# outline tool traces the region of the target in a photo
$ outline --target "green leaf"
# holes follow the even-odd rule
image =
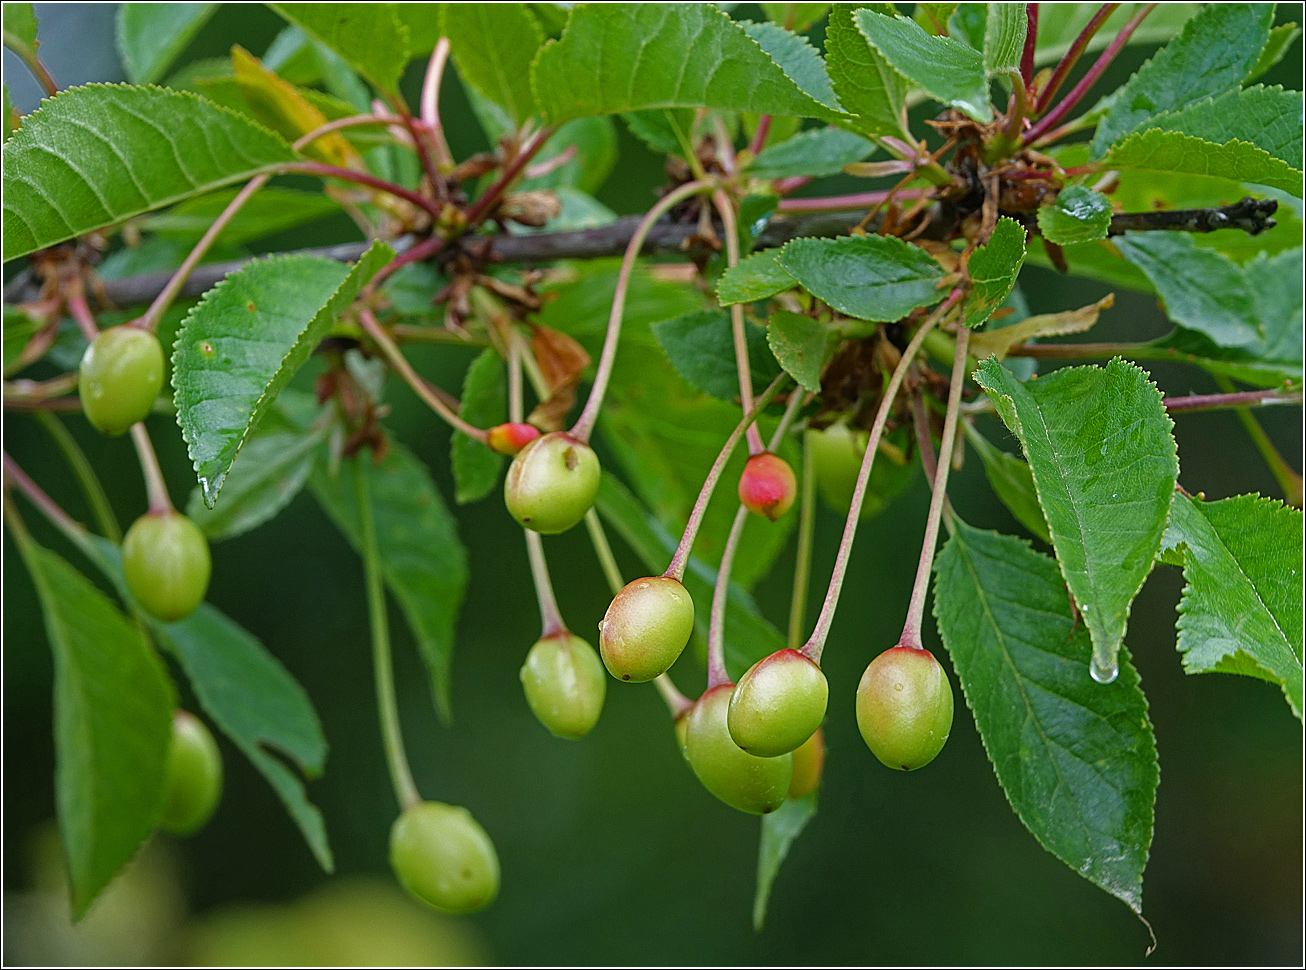
[[[33,51],[39,46],[37,41],[38,23],[31,3],[21,2],[5,2],[2,7],[3,30],[6,35],[5,40],[6,46],[12,46],[11,40]]]
[[[1038,224],[1042,236],[1050,242],[1061,245],[1096,241],[1107,237],[1112,214],[1111,203],[1104,195],[1084,186],[1070,186],[1060,192],[1054,203],[1040,207],[1038,211]]]
[[[754,930],[760,932],[763,928],[773,883],[792,844],[816,813],[818,795],[814,792],[802,798],[786,800],[778,810],[763,817],[758,857],[757,880],[753,912]]]
[[[832,5],[828,3],[759,3],[769,20],[790,30],[801,33],[806,31],[809,27],[824,16]]]
[[[254,194],[224,228],[217,239],[228,245],[240,245],[291,228],[318,220],[341,211],[339,205],[321,192],[312,192],[267,185]],[[232,188],[187,200],[165,211],[145,216],[140,223],[141,230],[172,238],[197,241],[232,200],[239,190]]]
[[[1302,93],[1275,87],[1258,86],[1234,91],[1158,116],[1148,125],[1167,131],[1178,132],[1220,145],[1235,141],[1249,143],[1300,172],[1303,166]]]
[[[1248,142],[1232,140],[1225,144],[1217,144],[1180,132],[1149,129],[1129,136],[1111,152],[1103,164],[1115,170],[1222,177],[1281,189],[1300,197],[1303,191],[1303,172]]]
[[[269,7],[338,54],[351,67],[383,93],[391,94],[397,91],[398,82],[409,59],[408,28],[400,21],[395,3],[270,3]]]
[[[1285,23],[1271,28],[1266,45],[1259,59],[1246,79],[1247,84],[1260,77],[1283,58],[1289,45],[1302,33],[1296,23]]]
[[[450,719],[450,676],[456,620],[467,585],[467,554],[457,535],[456,524],[425,466],[405,448],[393,442],[385,459],[377,466],[364,459],[360,465],[368,477],[383,579],[402,609],[431,677],[433,697],[437,711],[446,722]],[[354,490],[341,476],[333,479],[319,463],[309,481],[316,498],[356,551],[360,548],[359,519]]]
[[[431,53],[441,34],[440,5],[435,3],[402,2],[394,4],[396,13],[400,21],[406,25],[409,32],[409,51],[411,57]]]
[[[718,9],[708,4],[602,4],[575,7],[560,40],[547,42],[535,59],[531,77],[537,103],[552,124],[578,117],[659,108],[712,108],[836,119],[842,114],[810,96],[739,26]]]
[[[892,321],[900,319],[913,309],[938,302],[944,296],[936,287],[945,274],[942,267],[922,249],[895,238],[875,235],[862,237],[804,238],[793,240],[782,249],[777,259],[778,264],[810,292],[840,312],[869,321]]]
[[[1019,72],[1028,28],[1027,5],[1023,3],[989,3],[987,7],[987,14],[983,50],[983,65],[987,78]]]
[[[185,671],[202,708],[266,779],[303,835],[320,866],[328,873],[334,870],[334,862],[321,813],[306,797],[303,776],[316,777],[324,770],[327,747],[317,715],[306,692],[280,662],[256,638],[215,608],[203,603],[191,616],[175,624],[151,624]]]
[[[19,126],[17,113],[11,101],[7,83],[2,83],[0,87],[0,111],[3,115],[3,141],[7,141],[10,136]]]
[[[937,102],[957,108],[982,124],[993,120],[983,56],[971,47],[950,38],[928,34],[912,20],[878,13],[872,10],[859,10],[853,15],[858,29],[893,68]]]
[[[705,310],[679,316],[653,324],[652,331],[667,357],[679,375],[696,388],[723,401],[739,403],[740,389],[730,315],[722,310]],[[768,347],[765,330],[745,320],[744,325],[754,394],[760,393],[780,371]]]
[[[773,23],[744,21],[738,24],[744,30],[802,91],[814,100],[837,112],[841,108],[834,93],[826,67],[819,54],[806,38]]]
[[[178,420],[207,505],[212,508],[233,461],[262,414],[365,285],[395,254],[385,243],[376,242],[353,267],[319,256],[293,255],[250,261],[209,291],[184,320],[174,349],[172,382]]]
[[[204,504],[202,491],[198,487],[192,491],[186,509],[187,516],[213,541],[228,539],[244,534],[272,519],[288,505],[302,489],[313,466],[313,453],[326,437],[324,429],[307,434],[281,430],[265,432],[260,429],[252,434],[242,450],[242,461],[227,478],[221,502],[211,509]]]
[[[1025,229],[1013,219],[1001,217],[986,245],[976,248],[969,258],[966,271],[971,285],[963,306],[963,324],[974,329],[990,318],[1003,304],[1014,287],[1025,257]]]
[[[1179,605],[1178,646],[1187,673],[1226,672],[1258,677],[1280,685],[1295,716],[1303,718],[1302,512],[1254,494],[1205,503],[1178,494],[1175,499],[1163,549],[1182,548],[1185,586]]]
[[[1176,446],[1159,391],[1140,368],[1117,358],[1104,367],[1067,367],[1021,385],[992,357],[980,364],[974,378],[985,389],[1003,421],[1018,436],[1030,467],[1060,567],[1092,638],[1098,675],[1110,678],[1125,631],[1131,603],[1149,573],[1160,546],[1178,472]]]
[[[761,152],[747,170],[750,176],[767,179],[804,175],[816,178],[840,174],[846,165],[866,159],[877,149],[874,143],[852,132],[826,128],[806,131]]]
[[[1045,848],[1087,879],[1141,914],[1142,878],[1152,837],[1153,811],[1159,772],[1153,735],[1137,673],[1126,658],[1115,684],[1097,684],[1088,674],[1091,650],[1088,635],[1075,621],[1055,564],[1020,540],[974,529],[959,521],[938,560],[934,613],[977,727],[1002,788],[1018,817]]]
[[[1060,60],[1089,21],[1101,8],[1101,3],[1052,3],[1041,6],[1035,57],[1036,65],[1050,64]],[[1198,3],[1162,3],[1150,12],[1129,37],[1127,43],[1132,46],[1167,42],[1180,32],[1186,22],[1202,8]],[[1086,52],[1101,50],[1114,40],[1125,23],[1136,15],[1144,3],[1122,3],[1106,20],[1085,48]]]
[[[514,123],[518,125],[537,112],[531,88],[530,75],[532,61],[545,40],[544,32],[525,3],[445,3],[441,10],[441,31],[450,41],[452,55],[461,78],[488,99],[504,108]]]
[[[17,304],[3,303],[3,368],[6,377],[10,375],[10,369],[21,357],[32,337],[43,328],[43,324],[29,316]]]
[[[603,117],[578,118],[563,125],[547,140],[537,156],[541,164],[574,148],[573,157],[552,171],[535,178],[523,180],[520,187],[525,190],[573,188],[592,195],[601,187],[613,170],[618,160],[618,145],[615,125],[611,118]]]
[[[1171,319],[1186,328],[1206,336],[1216,346],[1235,349],[1262,360],[1289,361],[1300,358],[1302,343],[1302,299],[1296,279],[1283,274],[1300,274],[1302,263],[1301,248],[1270,257],[1261,255],[1242,268],[1218,252],[1196,246],[1188,235],[1179,233],[1131,233],[1117,240],[1117,245],[1128,260],[1142,270],[1155,287]]]
[[[1274,5],[1259,3],[1228,3],[1209,5],[1185,24],[1183,32],[1140,68],[1125,85],[1097,127],[1090,150],[1091,159],[1102,158],[1125,135],[1149,124],[1157,115],[1178,109],[1237,88],[1250,74],[1265,47],[1274,17]]]
[[[823,324],[809,317],[784,310],[774,310],[770,315],[766,332],[767,340],[772,352],[782,368],[807,390],[817,393],[821,390],[820,380],[821,374],[834,349],[833,333]]]
[[[718,299],[723,306],[752,302],[768,298],[796,286],[798,282],[779,264],[780,249],[772,249],[748,255],[723,273],[717,284]]]
[[[193,94],[154,88],[97,84],[65,90],[42,105],[3,146],[4,261],[10,260],[104,226],[249,178],[295,160],[291,147],[271,132]]]
[[[623,113],[622,117],[632,134],[657,154],[670,154],[683,155],[681,135],[688,144],[688,134],[693,126],[694,112],[690,109],[652,109]]]
[[[166,763],[174,702],[173,689],[162,664],[148,642],[107,597],[59,556],[23,538],[19,545],[39,596],[55,667],[54,718],[56,808],[68,865],[73,917],[79,921],[98,895],[152,833],[163,807]]]
[[[658,575],[664,570],[678,542],[614,476],[604,475],[595,506],[607,523],[632,549],[651,575]],[[725,649],[728,668],[736,678],[759,659],[785,647],[784,637],[760,612],[752,596],[732,578],[728,592],[725,622]],[[683,582],[695,603],[695,625],[698,636],[705,642],[708,616],[717,574],[698,557],[690,556]],[[731,504],[731,518],[737,504]]]
[[[129,81],[135,84],[146,84],[158,81],[217,9],[218,3],[124,3],[119,6],[117,17],[117,43],[124,70]]]
[[[843,123],[864,135],[889,135],[910,138],[906,117],[905,102],[908,84],[869,43],[853,21],[854,4],[841,3],[833,5],[826,33],[826,51],[832,86],[843,108],[855,117]],[[871,9],[893,12],[890,4],[870,4]]]
[[[1020,524],[1047,544],[1052,544],[1046,520],[1040,505],[1028,463],[1016,456],[998,449],[972,428],[965,426],[967,437],[983,461],[986,477],[993,491]]]
[[[465,375],[461,400],[460,416],[474,426],[488,429],[507,421],[507,390],[506,373],[500,354],[493,348],[487,348],[472,362]],[[481,443],[456,430],[452,438],[451,453],[452,471],[455,484],[455,501],[459,504],[479,501],[493,490],[503,463],[503,457]]]

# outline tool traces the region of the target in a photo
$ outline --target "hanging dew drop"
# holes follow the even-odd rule
[[[1105,662],[1100,661],[1095,655],[1090,662],[1090,673],[1094,680],[1102,684],[1110,684],[1118,677],[1118,664],[1114,658]]]

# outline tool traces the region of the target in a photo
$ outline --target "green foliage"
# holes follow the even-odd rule
[[[277,3],[268,5],[283,17],[335,52],[352,68],[384,94],[394,93],[410,53],[408,27],[399,19],[397,3]]]
[[[752,302],[770,297],[796,286],[798,282],[779,262],[780,250],[776,249],[750,254],[723,273],[717,284],[717,296],[722,305]]]
[[[1300,195],[1303,189],[1303,173],[1256,146],[1234,140],[1222,145],[1176,131],[1149,129],[1129,136],[1110,152],[1104,164],[1119,170],[1191,175],[1215,176],[1266,185]]]
[[[1066,368],[1022,385],[993,358],[982,363],[974,375],[1024,449],[1063,575],[1091,634],[1098,674],[1109,678],[1125,632],[1130,605],[1151,570],[1164,531],[1178,473],[1176,447],[1160,393],[1140,368],[1117,359],[1102,367]]]
[[[988,6],[983,49],[983,63],[986,76],[993,77],[1012,74],[1019,71],[1027,33],[1028,18],[1025,4],[1015,3],[995,3]]]
[[[1224,672],[1258,677],[1279,685],[1298,720],[1303,717],[1302,568],[1302,512],[1252,494],[1206,503],[1179,494],[1175,501],[1162,548],[1182,552],[1185,589],[1179,605],[1178,646],[1187,673]]]
[[[908,86],[906,79],[898,73],[870,42],[853,19],[854,4],[834,4],[827,29],[826,50],[832,85],[843,107],[854,118],[844,123],[855,131],[868,136],[885,135],[908,136],[905,105]],[[869,4],[870,9],[891,12],[890,4]]]
[[[740,386],[735,359],[732,327],[729,314],[718,309],[687,314],[653,324],[652,332],[678,374],[697,389],[723,401],[738,402]],[[767,387],[779,372],[776,361],[767,347],[768,332],[745,320],[744,325],[754,394],[758,394]]]
[[[459,415],[474,427],[491,428],[508,419],[506,373],[502,359],[494,348],[487,348],[473,362],[465,375]],[[493,490],[502,469],[503,457],[460,431],[454,431],[451,447],[451,458],[455,487],[455,499],[458,504],[479,501]]]
[[[925,252],[894,237],[871,236],[859,237],[851,236],[832,239],[801,238],[788,243],[777,258],[778,264],[810,292],[841,312],[860,319],[874,321],[896,320],[917,307],[932,305],[945,296],[936,286],[945,274],[942,267]]]
[[[1111,202],[1105,195],[1083,186],[1070,186],[1060,192],[1054,202],[1040,207],[1038,211],[1038,222],[1041,235],[1050,242],[1060,245],[1089,242],[1106,238],[1111,219]]]
[[[803,315],[784,310],[774,310],[770,316],[766,333],[769,346],[781,367],[801,385],[814,393],[820,392],[820,376],[834,348],[833,334],[821,323]]]
[[[209,291],[183,322],[174,351],[172,379],[177,415],[207,505],[212,507],[236,455],[263,413],[362,288],[394,254],[384,243],[375,243],[352,269],[329,259],[305,255],[276,257],[250,262]]]
[[[1153,807],[1160,772],[1146,703],[1133,667],[1124,661],[1117,682],[1103,686],[1088,676],[1091,648],[1084,626],[1076,625],[1056,563],[1016,539],[974,529],[959,521],[936,564],[935,615],[983,743],[1010,804],[1041,844],[1073,869],[1141,914],[1142,875],[1152,837]]]
[[[531,89],[530,76],[531,62],[546,39],[535,17],[525,3],[447,4],[441,6],[441,33],[450,39],[452,53],[460,76],[486,98],[505,109],[512,122],[519,124],[535,113],[535,100]]]
[[[55,665],[54,735],[56,756],[55,794],[60,830],[68,866],[73,916],[79,920],[118,870],[135,855],[156,824],[163,805],[166,754],[171,732],[173,689],[162,664],[137,627],[127,620],[112,602],[60,557],[24,538],[19,545],[40,599]]]
[[[392,444],[388,456],[377,466],[361,461],[362,472],[367,476],[384,583],[399,604],[417,643],[431,679],[435,708],[446,721],[451,718],[450,677],[456,622],[467,584],[467,557],[452,517],[424,465],[406,449]],[[360,519],[353,489],[343,476],[334,477],[319,465],[309,479],[314,496],[355,549],[361,549]]]
[[[777,178],[806,175],[820,177],[839,174],[846,165],[864,160],[875,151],[875,144],[857,134],[837,129],[811,129],[763,150],[748,168],[748,175],[759,178]]]
[[[119,6],[117,18],[117,43],[123,66],[129,81],[135,84],[147,84],[157,82],[217,9],[218,3],[124,3]]]
[[[998,222],[987,243],[975,249],[966,266],[971,285],[963,306],[963,323],[972,329],[980,326],[1004,304],[1014,287],[1025,257],[1025,229],[1013,220],[1003,216]]]
[[[1043,541],[1051,545],[1051,539],[1028,463],[1020,458],[997,448],[979,434],[968,429],[968,437],[983,462],[987,479],[994,492],[1021,525]]]
[[[3,6],[3,29],[5,36],[5,45],[11,47],[19,46],[33,51],[38,45],[37,35],[38,25],[32,4],[24,2],[5,2]]]
[[[3,185],[5,225],[3,257],[6,261],[119,221],[249,178],[296,159],[288,145],[270,132],[190,94],[121,85],[93,84],[66,90],[43,104],[4,145]]]
[[[241,245],[278,232],[313,222],[341,211],[339,205],[320,193],[267,185],[248,200],[224,228],[217,240],[229,245]],[[178,239],[191,243],[197,241],[232,200],[239,190],[231,188],[186,200],[164,211],[145,216],[140,222],[141,229],[161,237]]]
[[[816,792],[800,798],[790,798],[777,810],[762,818],[762,833],[759,845],[757,885],[753,909],[753,923],[755,930],[760,932],[764,926],[771,892],[774,881],[793,843],[816,814],[818,798]]]

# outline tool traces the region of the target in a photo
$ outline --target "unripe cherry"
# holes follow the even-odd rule
[[[417,899],[439,910],[454,914],[470,913],[482,909],[494,900],[499,888],[499,864],[494,846],[487,834],[466,809],[427,800],[407,808],[392,826],[390,837],[390,862],[396,877],[406,890]]]
[[[886,651],[873,660],[864,673],[857,690],[856,711],[859,728],[867,745],[880,761],[891,768],[909,770],[923,767],[937,756],[949,736],[954,712],[953,692],[945,671],[929,651],[901,644]]]
[[[793,751],[791,756],[793,765],[792,776],[789,789],[789,798],[794,799],[803,798],[815,791],[821,783],[826,752],[823,734],[823,729],[819,728],[803,745]]]
[[[201,530],[186,516],[172,509],[143,514],[128,530],[122,545],[122,563],[127,585],[140,607],[155,618],[167,622],[173,622],[188,616],[204,599],[210,577],[211,563],[208,542]]]
[[[505,478],[505,502],[510,513],[524,526],[542,534],[561,533],[577,524],[593,505],[600,484],[601,470],[597,457],[589,445],[564,432],[555,432],[538,437],[526,444],[513,460]]]
[[[607,675],[597,653],[589,643],[568,631],[541,638],[533,645],[519,673],[528,704],[538,720],[556,736],[574,739],[582,737],[592,729],[600,716],[605,696]]]
[[[492,450],[502,455],[516,455],[529,443],[539,437],[542,433],[534,426],[527,423],[513,423],[509,422],[487,429],[486,445]]]
[[[183,710],[176,710],[174,715],[166,765],[164,807],[158,823],[163,830],[178,835],[190,835],[202,827],[212,815],[220,800],[223,781],[223,769],[221,755],[212,734],[198,718]]]
[[[671,667],[681,654],[694,629],[694,604],[691,596],[679,581],[663,576],[638,579],[626,585],[613,599],[600,626],[600,650],[604,665],[613,676],[623,681],[642,682],[652,680]]]
[[[729,703],[735,685],[722,684],[708,690],[691,709],[687,720],[685,754],[695,774],[707,790],[734,809],[753,814],[768,814],[779,808],[787,797],[792,777],[792,757],[788,753],[778,757],[758,757],[740,749],[731,737],[727,724]]]
[[[794,502],[797,495],[797,485],[794,472],[785,460],[770,452],[763,452],[749,458],[739,481],[738,492],[741,503],[750,511],[774,521],[787,512]]]
[[[816,488],[826,504],[836,511],[846,513],[850,507],[861,465],[869,440],[869,433],[863,430],[854,430],[843,424],[835,424],[821,430],[809,430],[805,439],[805,447],[812,450],[812,465]],[[861,516],[866,518],[868,509],[864,505]]]
[[[79,369],[78,389],[84,413],[93,427],[107,435],[121,435],[148,415],[163,386],[165,366],[163,351],[157,338],[150,330],[124,323],[99,333],[84,353]]]
[[[729,704],[728,724],[731,736],[741,749],[761,757],[774,757],[793,751],[806,742],[819,727],[825,715],[828,701],[828,684],[821,667],[796,650],[784,648],[755,663],[740,679]]]

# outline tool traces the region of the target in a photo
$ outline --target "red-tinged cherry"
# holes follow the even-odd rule
[[[100,332],[85,351],[79,369],[78,389],[84,413],[93,427],[107,435],[121,435],[149,414],[162,388],[165,368],[164,355],[157,337],[150,330],[124,323]]]
[[[122,547],[122,564],[128,587],[141,608],[157,619],[172,623],[187,616],[204,600],[210,578],[211,564],[208,542],[201,530],[186,516],[172,509],[143,514],[127,532]]]
[[[638,579],[626,585],[612,601],[600,626],[600,650],[604,665],[615,678],[625,681],[641,682],[652,680],[670,668],[679,657],[694,630],[694,606],[692,598],[682,584],[674,579],[663,576]]]
[[[412,896],[436,909],[453,914],[466,914],[486,908],[498,894],[500,876],[498,859],[493,843],[483,829],[466,809],[427,800],[407,808],[392,826],[390,838],[390,862],[397,879]]]
[[[825,715],[828,702],[828,684],[821,667],[796,650],[784,648],[755,663],[740,679],[729,704],[728,723],[731,736],[741,749],[760,757],[775,757],[793,751],[805,743],[819,727]]]
[[[174,714],[166,764],[165,801],[159,824],[167,832],[178,835],[190,835],[204,826],[218,805],[223,787],[223,767],[220,752],[210,731],[198,718],[183,710],[177,710]]]
[[[864,673],[857,691],[856,712],[859,728],[867,745],[880,761],[892,769],[912,770],[925,766],[937,756],[949,736],[954,712],[953,692],[945,671],[929,651],[899,644],[874,659]]]
[[[823,735],[823,729],[819,729],[802,745],[792,753],[793,771],[789,789],[789,798],[794,799],[806,797],[819,787],[822,777],[826,751]]]
[[[753,513],[775,521],[791,508],[797,495],[797,485],[794,472],[785,460],[770,452],[763,452],[749,458],[739,481],[738,493],[741,503]]]
[[[600,716],[605,696],[607,675],[597,653],[589,643],[568,631],[540,638],[530,650],[520,672],[520,676],[528,704],[538,720],[557,737],[580,739],[593,728]]]
[[[541,436],[539,429],[527,423],[504,423],[488,429],[486,443],[490,449],[500,454],[512,456],[517,454],[530,442]]]
[[[787,754],[777,757],[758,757],[740,749],[731,737],[728,727],[728,710],[734,685],[722,684],[708,690],[696,703],[689,713],[686,731],[685,754],[695,774],[707,790],[731,807],[752,814],[768,814],[779,808],[787,797],[792,777],[792,756]]]
[[[599,488],[601,471],[597,457],[589,445],[563,431],[540,436],[526,444],[513,460],[505,478],[505,502],[510,513],[524,526],[542,534],[561,533],[578,524],[592,506]]]

